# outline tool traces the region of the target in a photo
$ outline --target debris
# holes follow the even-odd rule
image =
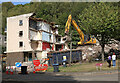
[[[90,45],[80,46],[75,49],[79,49],[82,50],[82,54],[84,55],[85,54],[88,56],[92,55],[93,56],[97,55],[100,51],[101,53],[101,49],[102,49],[98,41],[97,42],[95,45]],[[112,44],[109,44],[105,45],[104,51],[107,53],[111,50],[109,49],[115,49],[120,50],[120,42],[116,40],[113,39],[111,43]],[[113,41],[114,41],[114,42],[113,43]]]

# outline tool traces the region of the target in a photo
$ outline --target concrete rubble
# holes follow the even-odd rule
[[[99,43],[99,41],[96,41],[98,42],[94,45],[90,45],[80,46],[75,49],[79,49],[82,50],[82,54],[85,54],[89,56],[90,55],[94,55],[92,56],[96,55],[101,52],[102,49]],[[120,50],[120,42],[116,40],[112,39],[113,40],[109,42],[112,44],[105,45],[105,49],[104,47],[105,53],[107,53],[111,50],[109,49],[115,49]]]

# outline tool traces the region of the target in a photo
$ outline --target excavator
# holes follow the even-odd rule
[[[96,42],[96,38],[89,35],[85,35],[81,29],[79,27],[75,21],[74,19],[73,21],[71,14],[68,16],[68,19],[65,26],[65,35],[67,35],[63,38],[67,40],[65,41],[69,41],[71,39],[67,37],[70,37],[68,36],[70,27],[71,25],[71,21],[72,23],[72,24],[77,31],[80,37],[79,36],[80,40],[78,43],[78,45],[82,45],[91,44],[95,44]]]

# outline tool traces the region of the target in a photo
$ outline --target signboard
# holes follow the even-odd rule
[[[66,61],[66,56],[63,56],[63,60]]]
[[[33,60],[33,64],[36,66],[39,66],[40,64],[40,60]]]
[[[15,65],[17,67],[21,67],[22,66],[21,62],[16,62]]]

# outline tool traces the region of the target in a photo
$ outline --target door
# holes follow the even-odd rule
[[[28,61],[32,61],[32,53],[29,53],[28,60]]]

